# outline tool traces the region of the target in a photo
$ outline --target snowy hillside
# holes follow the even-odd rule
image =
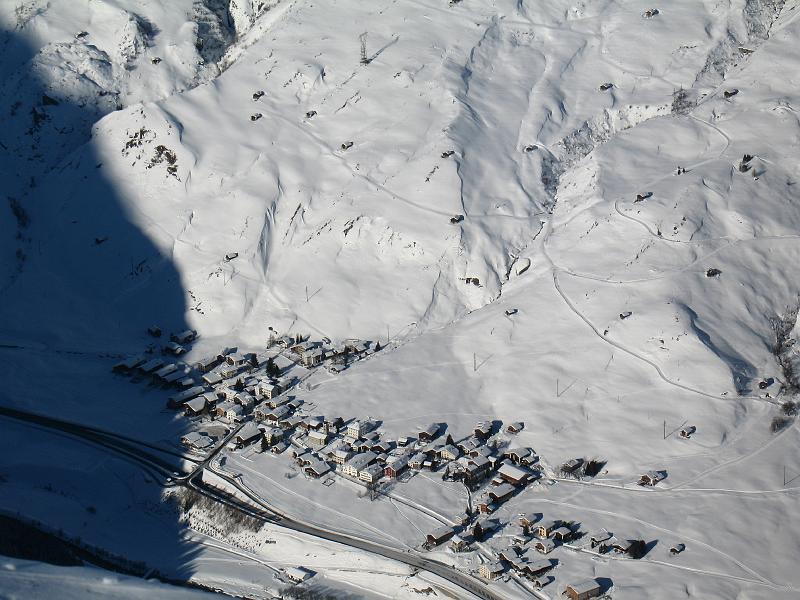
[[[503,507],[506,522],[522,511],[559,512],[593,530],[618,528],[660,544],[636,563],[559,554],[558,594],[571,579],[608,577],[614,598],[792,598],[800,588],[792,562],[799,546],[790,519],[798,499],[794,474],[798,431],[791,401],[798,388],[797,320],[800,303],[800,159],[800,4],[795,0],[675,0],[662,6],[637,1],[427,0],[173,0],[17,0],[0,5],[0,166],[7,206],[0,221],[0,345],[10,376],[0,403],[171,445],[196,424],[163,409],[165,393],[111,377],[111,364],[152,344],[146,327],[199,332],[187,363],[228,348],[262,353],[275,335],[298,334],[336,346],[350,339],[376,340],[385,348],[339,373],[323,368],[305,370],[298,395],[322,414],[375,419],[393,440],[434,420],[460,441],[481,420],[524,421],[524,431],[506,442],[534,448],[552,484],[526,488]],[[382,531],[402,547],[413,547],[426,527],[464,507],[464,487],[408,484],[406,501],[425,509],[405,517],[396,503],[372,509],[340,488],[283,476],[284,463],[233,454],[227,459],[277,506],[368,537]],[[578,456],[605,460],[603,472],[592,481],[561,481],[558,465]],[[21,467],[38,461],[4,454],[0,468],[33,487],[48,471]],[[664,469],[668,477],[652,490],[632,486],[641,473]],[[678,563],[666,551],[681,540],[690,548]],[[682,439],[677,432],[691,424],[697,432]],[[20,511],[18,499],[1,508]],[[558,596],[554,585],[537,593]]]

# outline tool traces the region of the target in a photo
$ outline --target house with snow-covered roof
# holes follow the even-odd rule
[[[567,585],[563,593],[571,600],[588,600],[600,596],[602,588],[596,580],[591,579]]]
[[[328,436],[327,432],[321,429],[319,430],[311,429],[308,433],[307,438],[310,445],[317,447],[322,447],[326,445],[328,440]]]
[[[410,458],[408,455],[400,455],[402,456],[393,457],[387,461],[384,470],[384,474],[386,477],[394,479],[407,468]]]
[[[207,402],[206,398],[202,395],[188,401],[184,404],[185,416],[196,416],[201,414],[206,411]]]
[[[384,472],[384,468],[379,464],[371,464],[366,467],[359,472],[358,476],[360,480],[369,483],[375,483],[382,477]]]
[[[420,441],[424,443],[430,442],[437,437],[440,429],[439,423],[431,423],[431,424],[421,429],[417,432],[417,436]]]
[[[508,483],[517,486],[524,485],[530,478],[530,472],[526,470],[509,463],[502,463],[497,472],[498,476]]]
[[[332,470],[328,463],[317,458],[312,458],[303,468],[304,473],[315,478],[318,478]]]
[[[244,445],[252,443],[258,440],[262,437],[262,433],[255,422],[251,421],[247,421],[237,433],[234,438],[238,444]]]
[[[352,477],[358,477],[360,472],[367,466],[371,464],[376,460],[377,456],[374,452],[366,452],[364,453],[358,454],[349,459],[343,466],[342,471],[344,474]]]

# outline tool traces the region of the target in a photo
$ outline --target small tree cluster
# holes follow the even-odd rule
[[[786,307],[786,312],[782,315],[777,315],[770,319],[770,324],[775,336],[775,342],[772,349],[777,362],[781,368],[783,377],[783,391],[788,394],[794,394],[800,391],[800,384],[790,354],[790,350],[794,343],[791,333],[797,321],[798,313],[800,309],[800,298],[793,304]]]
[[[682,88],[673,93],[673,100],[671,110],[673,114],[682,115],[686,115],[694,108],[696,104],[692,99],[689,91]]]
[[[780,415],[774,417],[771,423],[770,428],[771,432],[776,433],[783,430],[791,424],[793,420],[789,417]]]
[[[323,588],[312,588],[295,585],[282,590],[282,597],[286,599],[297,600],[342,600],[342,596],[336,593],[330,592]]]
[[[264,526],[262,521],[232,506],[219,502],[192,489],[184,489],[183,491],[172,496],[173,500],[177,502],[178,507],[185,513],[194,508],[204,511],[214,518],[220,529],[227,534],[236,534],[246,531],[257,533]]]
[[[18,227],[22,229],[27,228],[30,223],[30,217],[21,204],[16,198],[8,197],[9,207],[17,222]]]
[[[265,369],[266,373],[269,377],[277,378],[280,374],[280,368],[277,366],[272,357],[267,360]]]

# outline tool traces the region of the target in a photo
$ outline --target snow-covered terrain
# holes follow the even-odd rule
[[[800,228],[800,20],[797,0],[674,0],[662,6],[635,1],[329,0],[10,0],[0,4],[0,176],[4,182],[0,226],[0,350],[6,371],[0,404],[100,428],[173,449],[197,423],[164,408],[166,392],[110,374],[111,365],[153,343],[146,327],[199,332],[187,363],[229,348],[261,353],[273,333],[307,335],[335,346],[350,338],[378,341],[384,348],[340,373],[311,368],[296,393],[319,414],[377,419],[385,436],[395,440],[433,422],[446,423],[455,441],[466,437],[478,421],[525,422],[523,431],[502,441],[536,449],[546,481],[526,487],[494,515],[510,526],[467,557],[436,549],[434,557],[468,571],[511,544],[510,523],[527,511],[657,543],[641,560],[615,559],[558,548],[556,582],[536,593],[554,599],[568,583],[591,577],[611,580],[613,598],[796,598],[800,590],[794,559],[800,549],[792,517],[798,505],[798,429],[790,402],[797,389]],[[4,420],[0,464],[0,509],[29,516],[165,573],[239,595],[263,590],[266,565],[303,564],[303,543],[259,546],[238,570],[220,569],[192,518],[163,512],[161,488],[131,466],[119,468],[73,441]],[[287,514],[399,548],[418,548],[426,531],[465,509],[465,487],[422,472],[375,501],[341,477],[330,486],[295,475],[291,457],[229,452],[222,467]],[[310,566],[342,593],[410,594],[404,565],[348,549],[371,566],[344,578],[328,544],[307,538],[305,544],[319,543]],[[25,597],[24,582],[57,579],[66,567],[35,567],[10,559],[17,570],[0,570],[0,587]],[[578,456],[606,461],[601,475],[579,482],[559,478],[558,465]],[[653,489],[634,485],[641,475],[655,468],[668,476]],[[102,579],[78,571],[89,589],[102,596]],[[491,584],[510,598],[522,593],[512,582]],[[668,549],[679,542],[687,549],[673,557]]]

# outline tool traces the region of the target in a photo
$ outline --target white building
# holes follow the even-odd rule
[[[347,436],[355,440],[359,439],[364,432],[362,422],[359,420],[355,420],[347,425]]]
[[[359,472],[359,479],[365,482],[370,483],[374,483],[378,481],[382,476],[384,474],[384,470],[382,466],[377,464],[373,464],[366,467]]]
[[[483,578],[487,580],[492,580],[496,579],[501,576],[504,570],[503,565],[499,562],[491,562],[489,563],[485,563],[480,565],[479,570],[479,575]]]
[[[345,448],[340,448],[335,450],[333,454],[333,460],[336,464],[343,465],[354,455],[349,449]]]
[[[288,579],[294,582],[299,583],[305,581],[313,576],[314,572],[304,568],[300,567],[288,567],[284,571]]]
[[[364,452],[353,457],[344,464],[342,471],[344,474],[353,477],[358,477],[360,472],[377,458],[376,454],[372,452]]]

